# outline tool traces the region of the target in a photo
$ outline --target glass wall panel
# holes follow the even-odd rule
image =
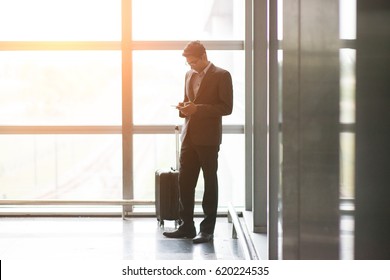
[[[64,1],[42,0],[1,0],[0,6],[0,41],[64,41],[68,40],[75,41],[117,41],[121,40],[121,0],[68,0]]]
[[[340,194],[341,198],[347,198],[349,199],[354,197],[355,191],[355,133],[344,132],[340,134]]]
[[[69,51],[7,51],[17,44],[10,43],[0,53],[0,126],[122,126],[122,54],[121,50],[105,51],[86,51],[72,50],[69,44]],[[103,135],[59,135],[46,134],[38,135],[4,135],[0,136],[0,199],[122,199],[123,184],[122,167],[122,150],[122,134]],[[96,41],[91,47],[99,47],[99,41],[121,41],[121,0],[75,0],[63,1],[41,0],[0,0],[0,27],[0,41]],[[244,0],[132,0],[133,23],[132,28],[132,40],[190,41],[195,39],[215,41],[244,40],[245,20]],[[185,74],[189,69],[179,50],[145,51],[133,51],[132,101],[132,109],[134,125],[181,125],[183,120],[179,118],[177,110],[170,107],[183,99]],[[133,149],[135,199],[154,199],[154,174],[156,169],[175,167],[175,138],[173,134],[158,134],[134,135]],[[226,134],[221,147],[219,172],[221,205],[226,206],[230,201],[242,207],[244,200],[244,134]],[[243,50],[209,50],[208,57],[211,62],[230,71],[233,77],[234,95],[234,105],[233,114],[222,119],[224,124],[243,125],[245,117],[244,98],[245,62]],[[202,199],[203,181],[200,177],[196,200]],[[125,20],[130,18],[130,11],[124,11]]]
[[[174,134],[170,135],[156,135],[146,134],[142,135],[134,135],[134,195],[135,199],[155,200],[155,171],[160,168],[165,169],[169,169],[176,166],[175,139]],[[244,135],[224,134],[219,156],[219,199],[221,207],[226,206],[231,202],[238,206],[244,206]],[[196,192],[196,199],[201,201],[203,193],[203,178],[201,172]]]
[[[133,60],[133,71],[134,123],[138,125],[143,124],[180,124],[183,122],[178,116],[177,110],[170,105],[183,101],[184,95],[185,73],[190,69],[185,64],[185,58],[181,55],[182,51],[134,51]],[[245,94],[244,75],[245,71],[244,66],[244,51],[213,51],[208,51],[208,59],[217,66],[227,69],[231,73],[233,81],[234,99],[234,107],[232,115],[224,117],[223,124],[244,124],[244,102]]]
[[[219,155],[219,169],[218,173],[219,179],[219,196],[220,206],[227,206],[231,201],[235,206],[244,207],[245,185],[245,143],[244,134],[225,134],[224,133]]]
[[[356,0],[339,0],[340,6],[340,14],[339,12],[340,18],[339,17],[340,25],[340,39],[356,39],[356,24],[357,14],[356,12],[357,4]]]
[[[15,52],[1,51],[0,56],[0,125],[121,125],[121,53],[117,51],[19,51]]]
[[[340,49],[340,99],[341,97],[340,106],[340,123],[355,123],[355,97],[356,77],[355,73],[356,57],[356,50],[352,49]]]
[[[121,199],[122,191],[122,152],[120,135],[0,135],[0,198],[5,199]]]
[[[158,0],[133,0],[133,40],[192,40],[196,39],[203,40],[240,40],[244,39],[244,7],[245,1],[239,0],[168,0],[164,1]]]
[[[356,60],[356,50],[352,49],[340,49],[340,122],[343,124],[355,124],[355,108],[356,100],[355,96],[356,78],[355,70]],[[355,134],[350,132],[343,131],[340,135],[340,194],[341,198],[353,198],[355,186],[354,182],[355,172],[354,168],[355,164]]]

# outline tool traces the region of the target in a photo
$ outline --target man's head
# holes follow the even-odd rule
[[[198,72],[202,71],[208,64],[208,61],[205,47],[199,42],[201,41],[190,41],[186,46],[183,51],[182,55],[186,58],[187,62],[187,63],[190,67]]]
[[[204,46],[199,42],[201,41],[190,41],[186,46],[183,51],[183,56],[185,57],[192,56],[200,58],[202,55],[206,53],[206,50]]]

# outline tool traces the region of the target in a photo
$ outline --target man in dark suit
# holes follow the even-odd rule
[[[178,104],[179,116],[185,118],[181,136],[182,142],[180,156],[179,183],[180,197],[180,217],[183,222],[176,231],[162,233],[168,238],[193,238],[193,243],[204,243],[212,240],[216,222],[218,202],[218,180],[217,176],[219,147],[222,139],[222,116],[231,114],[233,106],[233,94],[232,79],[229,72],[212,64],[208,60],[205,48],[199,41],[192,41],[184,48],[183,55],[191,69],[186,73],[184,101]],[[199,175],[202,168],[204,179],[204,192],[202,206],[205,217],[201,223],[198,235],[193,221],[195,190]]]

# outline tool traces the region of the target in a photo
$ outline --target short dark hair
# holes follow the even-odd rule
[[[188,43],[184,49],[182,55],[185,57],[191,56],[200,57],[207,52],[203,44],[199,41],[192,41]]]

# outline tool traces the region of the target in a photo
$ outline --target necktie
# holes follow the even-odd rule
[[[190,101],[193,101],[195,99],[194,86],[194,82],[196,78],[197,73],[193,73],[190,80],[189,85],[189,97]]]

